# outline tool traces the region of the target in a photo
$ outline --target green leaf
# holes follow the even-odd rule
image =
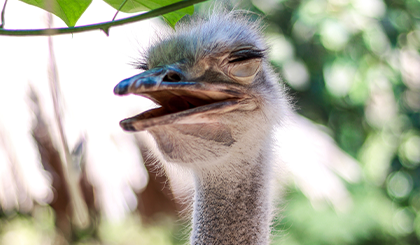
[[[81,16],[93,0],[21,0],[21,1],[34,6],[38,7],[47,11],[57,16],[65,22],[67,26],[71,27],[75,26],[76,22]]]
[[[194,6],[189,6],[191,7],[184,8],[167,14],[163,15],[164,20],[173,28],[178,21],[187,14],[192,15],[194,12]]]
[[[132,13],[151,10],[163,7],[180,1],[178,0],[127,0],[123,7],[119,11],[127,13]],[[163,17],[167,23],[173,27],[181,18],[187,14],[192,15],[194,12],[194,6],[190,6],[164,15]],[[117,10],[119,9],[124,0],[103,0]]]

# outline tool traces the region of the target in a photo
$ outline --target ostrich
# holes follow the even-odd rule
[[[207,18],[193,20],[189,23],[178,26],[177,31],[162,37],[145,52],[145,58],[137,67],[146,71],[122,81],[115,86],[114,93],[118,95],[134,94],[148,98],[161,106],[121,121],[120,125],[124,130],[132,132],[146,130],[154,139],[155,145],[153,153],[168,164],[182,167],[191,171],[194,179],[194,196],[191,244],[268,244],[270,239],[270,227],[273,211],[271,194],[272,160],[273,130],[284,122],[290,109],[287,98],[278,78],[270,66],[266,56],[267,47],[262,37],[259,21],[252,21],[248,14],[238,11],[213,14]]]

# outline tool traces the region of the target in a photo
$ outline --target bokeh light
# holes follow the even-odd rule
[[[408,196],[412,190],[413,186],[413,182],[411,178],[407,173],[400,171],[393,173],[389,176],[387,183],[387,186],[388,194],[393,197],[396,198],[404,198],[408,197]]]

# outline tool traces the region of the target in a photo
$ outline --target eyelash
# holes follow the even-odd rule
[[[264,50],[241,50],[236,52],[237,53],[239,53],[236,57],[234,52],[231,58],[233,59],[231,60],[229,60],[228,63],[232,63],[244,61],[249,59],[262,58],[264,55]]]
[[[147,64],[145,63],[139,63],[136,68],[138,69],[147,70],[149,69]]]

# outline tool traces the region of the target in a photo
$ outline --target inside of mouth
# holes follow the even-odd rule
[[[239,93],[235,94],[235,91],[229,91],[225,92],[221,91],[200,91],[178,90],[163,90],[159,91],[149,91],[136,94],[150,99],[159,105],[160,107],[149,110],[132,117],[124,119],[120,122],[120,126],[127,131],[140,131],[145,129],[148,127],[160,124],[161,119],[173,120],[177,117],[165,117],[179,112],[190,111],[179,116],[181,117],[211,110],[217,108],[217,107],[209,105],[213,105],[243,98]]]
[[[233,96],[226,93],[215,91],[204,91],[206,92],[198,91],[174,90],[164,90],[160,91],[146,92],[139,95],[146,97],[150,99],[161,106],[160,108],[157,108],[144,112],[150,114],[148,118],[157,116],[161,116],[166,114],[170,114],[191,109],[210,104],[234,98]],[[151,114],[153,111],[153,115]]]

